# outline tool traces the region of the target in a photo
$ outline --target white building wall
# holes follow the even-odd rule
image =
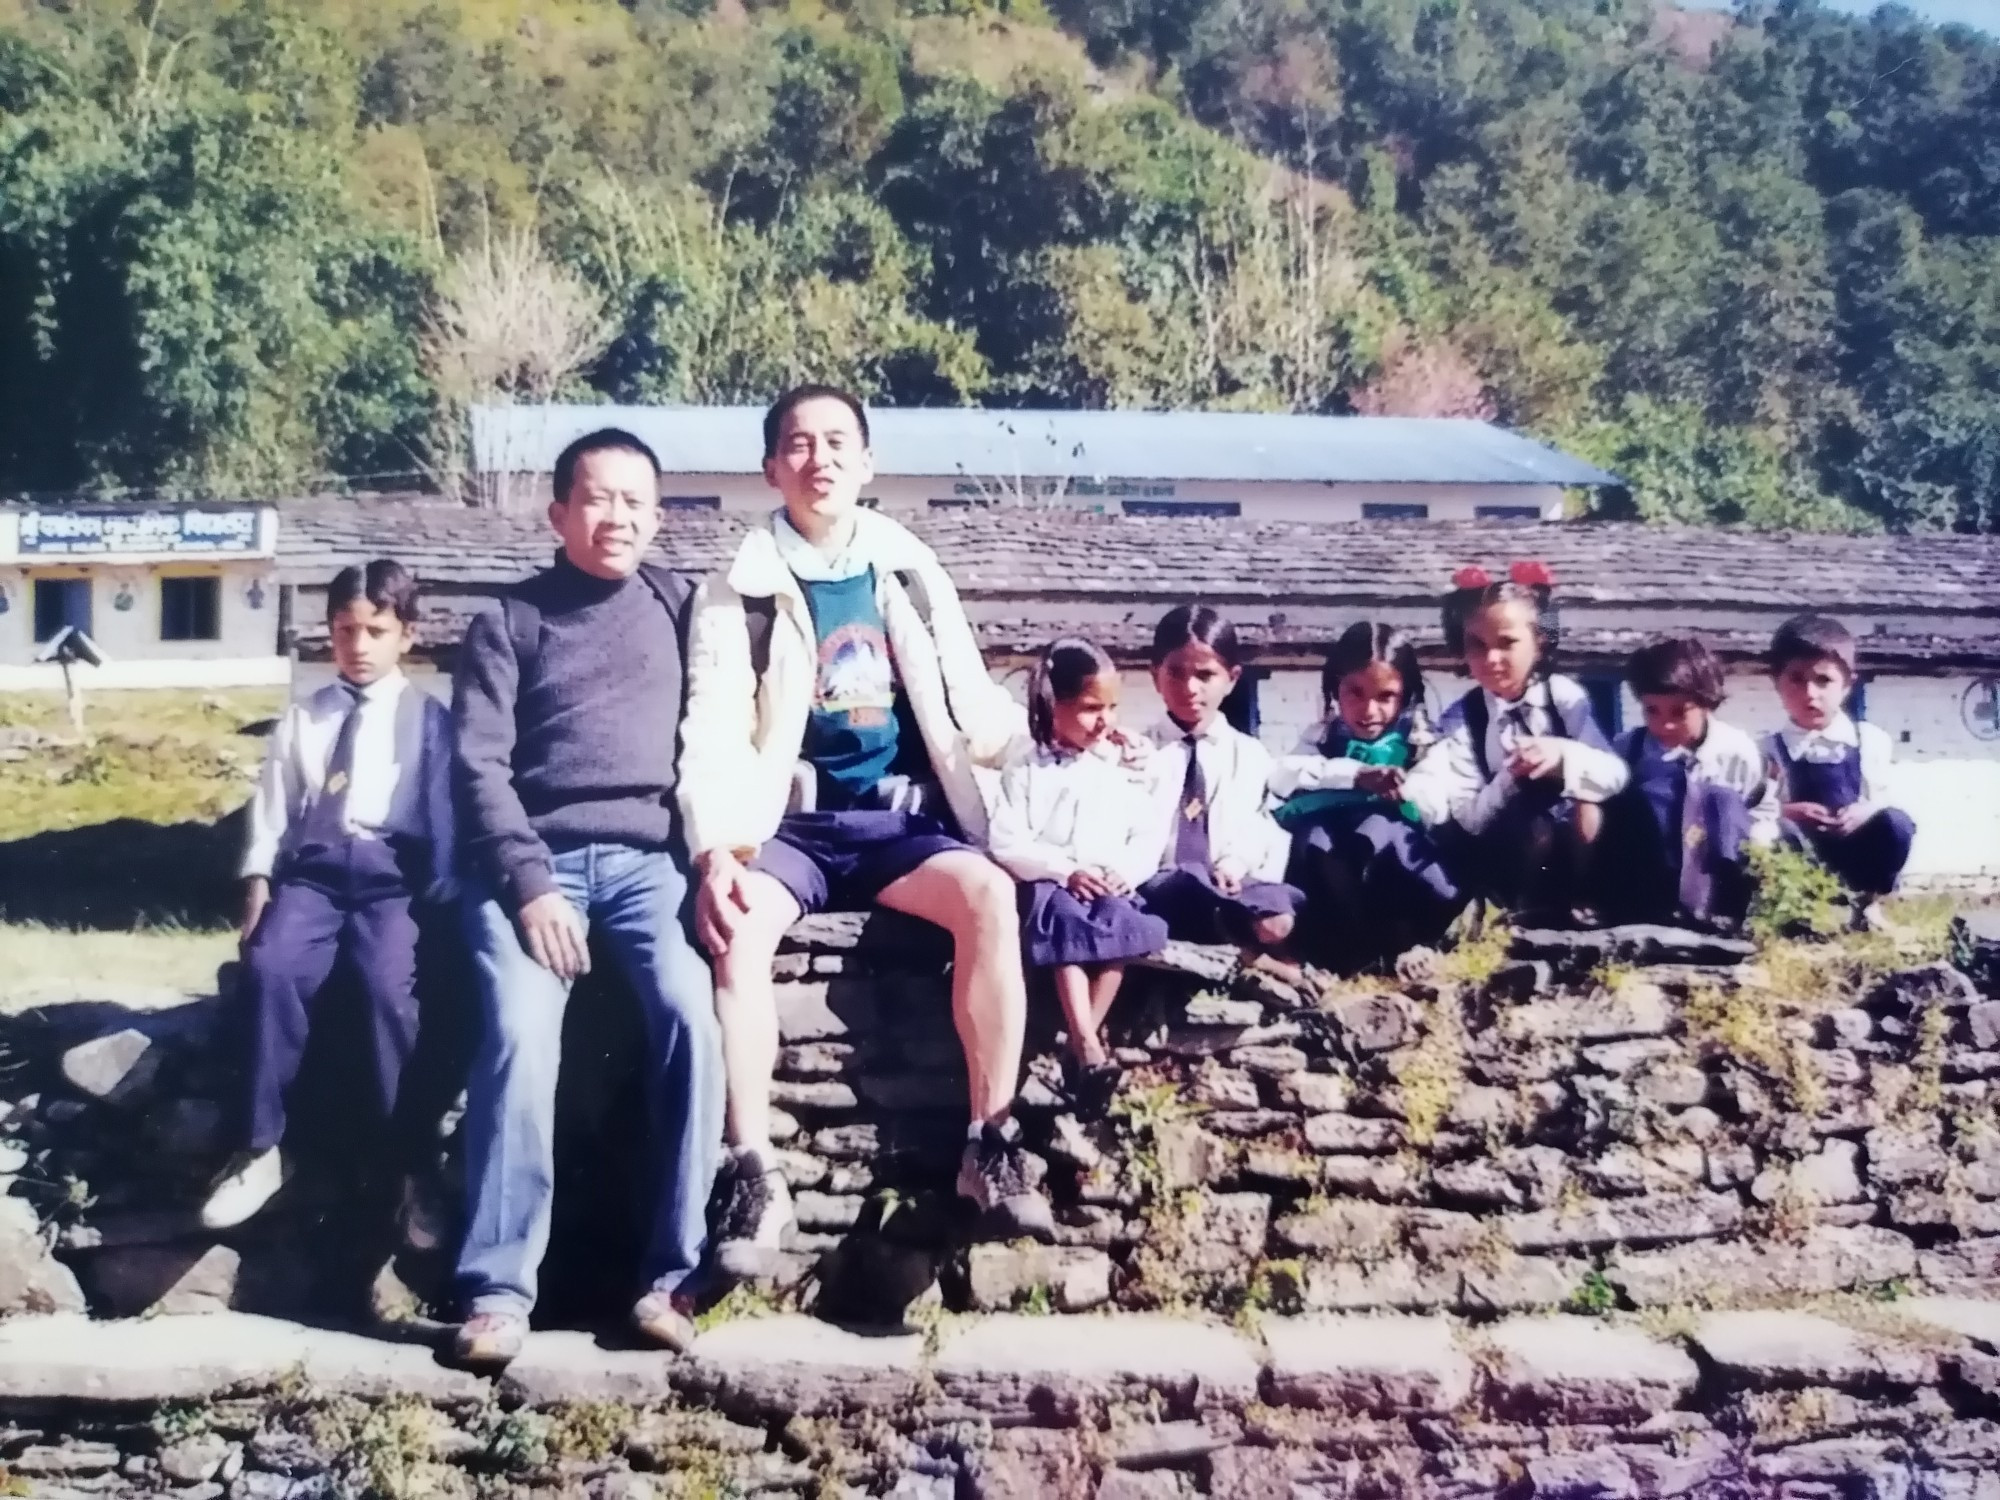
[[[881,476],[864,491],[884,512],[915,515],[962,504],[1120,512],[1131,502],[1159,504],[1237,502],[1245,519],[1327,522],[1362,522],[1368,505],[1424,506],[1426,520],[1474,520],[1482,507],[1533,508],[1540,519],[1558,520],[1563,516],[1563,491],[1553,486],[1509,485],[1347,484],[1075,479],[1068,481],[1025,480],[1012,476]],[[661,496],[670,505],[714,505],[725,511],[765,513],[780,502],[761,476],[667,473],[661,478]],[[510,475],[497,498],[509,509],[533,508],[547,502],[550,481],[547,475]]]
[[[268,685],[289,680],[289,661],[276,652],[278,586],[274,562],[268,558],[159,563],[45,562],[0,566],[0,592],[7,606],[0,614],[0,690],[61,687],[60,668],[34,662],[34,581],[39,578],[83,578],[91,590],[92,637],[107,658],[103,667],[82,669],[85,684],[103,687],[207,687]],[[219,638],[207,641],[168,641],[161,639],[160,579],[169,576],[217,578]]]

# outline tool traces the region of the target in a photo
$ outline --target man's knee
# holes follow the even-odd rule
[[[1001,931],[1013,932],[1018,922],[1016,885],[1012,877],[990,860],[980,857],[954,862],[949,874],[954,886],[960,921],[955,930],[959,936],[979,936]]]

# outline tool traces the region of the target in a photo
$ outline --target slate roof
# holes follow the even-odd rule
[[[1061,479],[1072,478],[1241,482],[1615,486],[1620,478],[1519,434],[1476,420],[1240,413],[883,408],[869,412],[877,472],[895,476]],[[475,407],[472,414],[473,466],[480,473],[548,473],[563,445],[587,431],[610,425],[632,431],[653,446],[671,473],[724,475],[761,473],[763,407],[553,406]]]
[[[1245,601],[1414,604],[1435,600],[1457,567],[1473,561],[1498,570],[1514,559],[1541,558],[1554,570],[1565,603],[1603,605],[1700,605],[1770,612],[1813,608],[1878,613],[1990,616],[2000,634],[2000,536],[1859,537],[1658,527],[1612,522],[1460,522],[1320,524],[1233,519],[1121,517],[1063,511],[1008,509],[928,514],[909,519],[912,529],[934,547],[966,596],[994,600],[1173,600],[1196,595]],[[541,513],[516,515],[427,502],[352,500],[324,497],[286,503],[281,510],[279,557],[283,580],[313,586],[347,563],[393,553],[434,585],[487,590],[546,563],[555,545]],[[660,559],[683,572],[702,574],[729,558],[751,518],[727,512],[670,512],[661,534]]]

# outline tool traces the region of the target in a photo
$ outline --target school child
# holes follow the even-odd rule
[[[1785,622],[1774,635],[1769,666],[1790,724],[1765,738],[1768,765],[1778,789],[1786,838],[1812,850],[1858,897],[1856,921],[1864,924],[1880,920],[1876,899],[1893,891],[1909,858],[1916,828],[1910,815],[1885,801],[1893,749],[1880,727],[1854,721],[1844,710],[1855,681],[1856,648],[1853,636],[1839,621],[1823,615],[1803,614]]]
[[[1539,918],[1591,917],[1578,909],[1584,856],[1602,828],[1602,803],[1624,788],[1629,776],[1624,762],[1610,749],[1580,684],[1551,670],[1559,635],[1553,602],[1553,578],[1543,563],[1517,561],[1502,580],[1475,566],[1459,570],[1441,611],[1447,649],[1462,660],[1475,686],[1442,715],[1438,735],[1405,782],[1404,794],[1437,837],[1453,875],[1465,890]]]
[[[1747,860],[1750,847],[1776,841],[1778,801],[1758,746],[1750,735],[1714,716],[1725,697],[1723,666],[1703,642],[1690,636],[1654,641],[1631,654],[1625,682],[1642,707],[1645,723],[1623,734],[1616,745],[1632,776],[1625,790],[1606,803],[1606,828],[1597,848],[1598,888],[1605,917],[1618,921],[1734,926],[1746,916],[1751,892]]]
[[[1051,970],[1082,1092],[1101,1096],[1116,1073],[1100,1031],[1122,981],[1126,961],[1161,951],[1168,939],[1166,922],[1140,909],[1131,893],[1157,869],[1157,847],[1150,842],[1151,804],[1145,783],[1128,763],[1127,738],[1115,727],[1120,678],[1104,651],[1086,640],[1067,638],[1048,647],[1029,686],[1028,718],[1033,750],[1005,770],[989,833],[989,854],[1020,882],[1024,963]]]
[[[1440,937],[1458,905],[1459,895],[1414,807],[1403,798],[1404,783],[1417,751],[1429,743],[1421,674],[1414,645],[1405,633],[1386,624],[1361,622],[1349,627],[1330,651],[1322,671],[1323,720],[1308,732],[1295,752],[1275,762],[1269,788],[1281,801],[1274,816],[1291,837],[1290,880],[1307,893],[1308,930],[1320,960],[1340,969],[1364,967]]]
[[[1142,906],[1164,919],[1173,937],[1201,943],[1231,943],[1250,949],[1273,949],[1290,937],[1304,893],[1284,882],[1289,841],[1265,808],[1272,758],[1258,741],[1229,724],[1222,709],[1241,677],[1247,654],[1233,627],[1208,605],[1181,605],[1170,611],[1157,626],[1151,656],[1155,684],[1167,714],[1151,731],[1155,872],[1138,890]]]
[[[395,561],[378,560],[340,571],[328,588],[328,621],[338,680],[288,707],[277,723],[249,812],[242,970],[250,1015],[248,1081],[237,1126],[240,1149],[215,1180],[199,1217],[207,1229],[228,1229],[256,1215],[293,1175],[294,1161],[283,1149],[287,1126],[286,1096],[299,1071],[325,988],[338,963],[357,980],[368,1006],[376,1105],[385,1124],[397,1118],[406,1069],[419,1029],[417,974],[421,908],[454,899],[450,716],[444,705],[410,682],[400,665],[413,644],[419,592],[414,579]],[[406,1181],[403,1206],[410,1212],[419,1195]]]

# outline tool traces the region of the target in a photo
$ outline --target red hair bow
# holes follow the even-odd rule
[[[1522,560],[1512,563],[1509,576],[1512,582],[1527,587],[1548,588],[1554,585],[1553,574],[1546,564],[1539,560]]]
[[[1493,582],[1486,570],[1476,565],[1461,567],[1452,577],[1453,589],[1464,590],[1486,589]]]

